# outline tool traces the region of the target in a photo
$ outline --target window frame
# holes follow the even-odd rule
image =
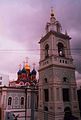
[[[24,97],[21,97],[21,100],[20,103],[22,107],[24,104]]]
[[[49,56],[49,45],[47,43],[45,46],[45,58],[48,58]]]
[[[12,103],[12,97],[8,97],[8,105],[10,105],[11,107]]]

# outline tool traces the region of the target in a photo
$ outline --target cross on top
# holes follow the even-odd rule
[[[25,61],[23,61],[23,67],[25,67]]]
[[[33,63],[33,67],[35,70],[35,65],[37,64]]]
[[[28,63],[28,59],[30,58],[26,57],[25,60],[26,58],[26,63]]]

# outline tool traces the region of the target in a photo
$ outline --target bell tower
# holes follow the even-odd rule
[[[50,22],[47,22],[45,29],[46,30],[46,34],[41,38],[39,43],[40,45],[40,53],[39,72],[39,120],[62,120],[64,119],[65,111],[66,113],[69,109],[72,113],[72,115],[74,115],[79,118],[79,110],[78,105],[76,88],[75,73],[75,68],[73,64],[73,60],[71,54],[70,45],[70,41],[71,37],[69,37],[69,35],[65,33],[64,35],[62,32],[62,28],[60,22],[56,20],[53,10],[53,8],[51,9]]]

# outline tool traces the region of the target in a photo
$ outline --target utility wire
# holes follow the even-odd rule
[[[25,49],[27,50],[21,49],[0,49],[0,51],[35,51],[42,50],[46,50],[44,49]],[[81,50],[81,48],[76,48],[66,49],[66,48],[63,50]],[[48,49],[51,50],[59,50],[57,49]]]

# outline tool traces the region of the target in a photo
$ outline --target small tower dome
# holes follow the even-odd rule
[[[35,63],[33,63],[33,70],[31,72],[32,75],[36,75],[37,71],[36,73],[35,67]]]
[[[19,72],[18,70],[17,74],[20,75],[22,74],[21,65],[20,63],[19,65]]]
[[[26,73],[25,64],[24,60],[23,62],[23,66],[22,73]]]
[[[23,74],[22,73],[22,70],[20,70],[16,73],[19,75]]]
[[[23,77],[22,76],[21,64],[19,65],[19,69],[17,73],[18,77],[18,81],[19,80]]]
[[[22,72],[23,73],[27,73],[26,69],[23,67]]]
[[[37,73],[35,69],[33,69],[31,73],[32,75],[36,75],[36,73]]]

